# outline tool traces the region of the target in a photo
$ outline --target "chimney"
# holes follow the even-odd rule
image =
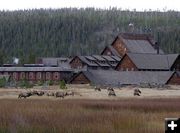
[[[155,46],[157,50],[157,54],[159,54],[159,42],[155,42]]]
[[[128,28],[129,26],[129,32],[132,33],[134,32],[134,24],[133,23],[129,23]]]

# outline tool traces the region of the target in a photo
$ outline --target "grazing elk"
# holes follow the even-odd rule
[[[64,98],[65,95],[64,92],[56,92],[55,95],[56,99],[58,97]]]
[[[74,92],[72,91],[67,91],[69,92],[65,92],[65,96],[71,96],[69,95],[74,96]]]
[[[140,96],[141,92],[140,90],[136,88],[134,91],[134,96]]]
[[[32,93],[30,92],[22,92],[24,93],[20,93],[18,96],[18,98],[22,99],[20,98],[26,98],[32,96]]]
[[[39,96],[43,96],[45,93],[42,91],[41,91],[36,94]]]
[[[101,88],[96,86],[94,88],[95,91],[101,91]]]
[[[108,96],[116,96],[116,95],[114,90],[110,90],[108,94]]]
[[[111,87],[108,87],[107,90],[109,91],[113,91],[115,90]]]
[[[55,96],[55,93],[54,92],[50,92],[45,95],[49,96]]]

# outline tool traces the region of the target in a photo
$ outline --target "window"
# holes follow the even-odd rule
[[[20,79],[25,79],[25,72],[21,72],[20,75]]]
[[[14,72],[13,75],[13,79],[15,79],[15,81],[18,77],[18,73]]]
[[[51,79],[51,74],[52,73],[48,72],[46,74],[46,79],[49,80]]]
[[[59,79],[59,73],[57,72],[56,71],[53,75],[53,76],[55,80]]]
[[[35,73],[31,72],[29,74],[29,79],[34,79],[34,74]]]
[[[42,77],[41,71],[40,73],[39,71],[36,75],[37,80],[38,79],[41,79]]]

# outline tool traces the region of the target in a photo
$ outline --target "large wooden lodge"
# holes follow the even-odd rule
[[[25,79],[32,82],[52,80],[57,82],[61,80],[64,80],[69,83],[74,84],[78,84],[109,85],[113,86],[126,85],[146,83],[151,84],[151,83],[162,84],[176,84],[180,85],[180,54],[165,54],[160,48],[157,42],[153,38],[150,34],[120,33],[114,40],[110,45],[105,47],[99,55],[86,55],[76,56],[72,58],[61,58],[63,57],[55,58],[52,57],[46,58],[41,57],[36,60],[35,64],[24,64],[24,66],[13,66],[6,64],[2,67],[0,67],[0,75],[9,75],[13,80],[18,81]]]

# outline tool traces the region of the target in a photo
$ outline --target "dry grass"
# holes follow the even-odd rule
[[[49,100],[45,99],[41,100],[33,99],[23,99],[19,100],[11,99],[4,99],[0,100],[0,132],[25,133],[25,132],[32,133],[30,132],[37,133],[54,133],[64,132],[71,133],[160,133],[164,132],[164,118],[169,117],[180,117],[180,99],[178,98],[176,99],[132,99],[110,100],[74,100],[76,99],[62,100],[58,99],[54,100]]]

